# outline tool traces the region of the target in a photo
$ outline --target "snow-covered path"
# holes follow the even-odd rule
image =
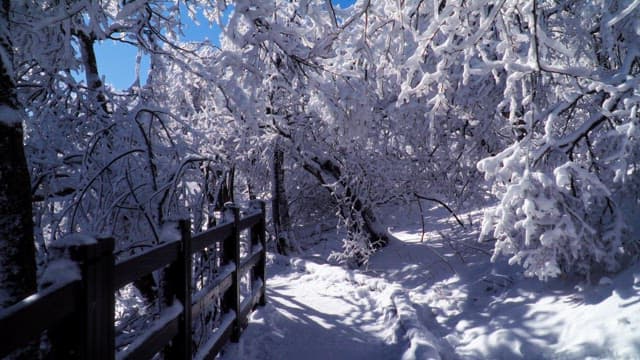
[[[346,359],[438,359],[447,343],[436,338],[422,323],[434,323],[433,316],[419,314],[420,308],[411,302],[411,296],[400,284],[387,280],[377,272],[348,269],[335,264],[318,263],[312,258],[292,258],[276,257],[270,268],[273,272],[268,281],[268,304],[251,314],[249,326],[243,334],[239,343],[228,345],[223,354],[223,359]],[[444,355],[445,359],[454,357]],[[453,351],[445,351],[446,355]]]
[[[372,257],[367,269],[350,269],[324,260],[330,252],[338,248],[337,240],[324,238],[311,241],[303,257],[270,256],[268,287],[268,304],[251,314],[250,323],[239,343],[226,345],[222,359],[335,359],[640,359],[640,265],[635,265],[615,276],[604,278],[590,285],[579,280],[560,279],[545,283],[523,277],[521,268],[509,266],[503,261],[489,263],[490,244],[477,244],[477,228],[468,225],[463,229],[453,224],[447,214],[433,210],[426,218],[429,228],[422,243],[419,222],[407,218],[395,220],[406,223],[391,231],[396,237],[387,248]],[[478,223],[479,211],[464,217],[467,223]]]
[[[239,344],[229,346],[224,358],[237,359],[359,359],[394,358],[397,351],[396,346],[387,344],[384,339],[383,312],[367,298],[360,297],[352,290],[358,286],[350,281],[358,281],[351,277],[349,273],[339,268],[335,269],[326,268],[298,259],[294,264],[296,272],[284,275],[276,275],[270,278],[268,286],[268,304],[254,313],[251,319],[251,323],[243,335]]]
[[[351,269],[325,260],[330,252],[339,249],[339,241],[324,238],[309,246],[303,258],[271,257],[267,290],[268,304],[251,315],[250,324],[243,334],[238,344],[229,344],[224,351],[222,359],[402,359],[426,359],[449,358],[454,358],[453,353],[444,340],[440,340],[425,327],[425,323],[435,323],[434,316],[423,312],[423,307],[412,303],[413,294],[405,290],[406,282],[411,280],[420,282],[418,264],[428,264],[423,254],[418,253],[414,259],[410,253],[416,249],[406,248],[404,241],[394,239],[388,250],[388,256],[379,257],[366,269]],[[393,277],[404,271],[416,272],[412,277]],[[434,262],[434,254],[430,253],[430,260]]]

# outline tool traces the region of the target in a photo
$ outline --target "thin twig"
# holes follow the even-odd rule
[[[419,199],[435,202],[437,203],[446,209],[453,216],[460,226],[464,228],[465,227],[463,222],[459,219],[455,212],[446,204],[438,199],[426,197],[414,192],[414,196]]]
[[[420,212],[421,224],[422,229],[421,238],[421,244],[424,240],[425,232],[425,224],[424,217],[423,208],[420,201],[418,199],[418,204]]]

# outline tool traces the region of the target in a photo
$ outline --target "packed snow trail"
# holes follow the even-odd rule
[[[591,284],[579,279],[557,279],[544,283],[524,276],[521,267],[507,265],[505,258],[493,264],[489,261],[492,244],[477,244],[478,227],[481,211],[464,215],[465,228],[458,227],[445,212],[431,210],[424,218],[429,227],[422,242],[420,222],[406,213],[390,220],[399,224],[392,232],[395,237],[384,250],[374,255],[365,269],[353,270],[326,261],[329,253],[339,249],[339,240],[323,238],[307,241],[303,258],[270,255],[267,285],[268,304],[252,313],[248,327],[237,344],[228,344],[223,351],[222,358],[227,360],[244,359],[373,359],[568,359],[640,359],[640,264],[636,263],[618,274],[593,279]]]
[[[236,346],[230,346],[225,358],[234,359],[370,359],[392,354],[397,351],[394,346],[387,345],[380,334],[383,330],[377,322],[384,315],[367,301],[353,297],[348,285],[348,278],[338,279],[334,276],[330,279],[322,279],[320,274],[308,271],[301,260],[297,260],[297,272],[286,276],[275,276],[269,279],[267,294],[268,302],[265,308],[259,309],[252,315],[250,325],[243,334],[240,343]]]
[[[250,324],[243,334],[239,343],[228,345],[223,353],[223,359],[346,359],[439,359],[439,341],[419,322],[413,306],[401,287],[383,280],[363,274],[359,271],[328,264],[319,264],[307,259],[277,257],[270,269],[277,272],[269,277],[267,292],[268,304],[251,315]]]

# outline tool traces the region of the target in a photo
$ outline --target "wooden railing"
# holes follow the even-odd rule
[[[112,238],[99,239],[93,242],[64,244],[71,259],[80,268],[80,278],[53,285],[0,312],[0,358],[40,338],[45,329],[52,344],[52,358],[107,359],[146,359],[161,351],[167,359],[187,359],[192,358],[213,359],[228,341],[238,341],[241,333],[248,323],[248,315],[255,306],[265,304],[265,264],[266,260],[265,207],[262,201],[254,201],[251,206],[255,211],[241,218],[239,208],[229,204],[224,211],[231,220],[207,231],[191,236],[189,221],[179,221],[180,239],[164,243],[148,251],[117,262],[113,254],[114,242]],[[115,291],[143,276],[164,268],[163,301],[165,305],[158,318],[139,335],[123,350],[116,352],[114,323],[115,311]],[[220,267],[215,277],[203,289],[194,289],[192,285],[192,264],[193,254],[219,246],[221,250]],[[209,340],[198,348],[197,355],[192,350],[192,319],[214,304],[217,298],[221,299],[221,317],[217,330],[210,334]],[[240,232],[249,228],[248,254],[241,258],[240,247]],[[250,293],[241,299],[241,278],[248,274]]]

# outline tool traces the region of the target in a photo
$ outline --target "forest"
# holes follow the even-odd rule
[[[630,297],[636,295],[640,280],[637,261],[640,245],[640,127],[640,0],[358,0],[348,6],[331,0],[2,0],[0,11],[0,307],[6,308],[58,280],[61,255],[55,247],[73,233],[114,238],[116,259],[125,259],[167,242],[166,225],[188,218],[192,234],[223,224],[225,203],[244,205],[257,198],[266,202],[266,229],[270,266],[293,264],[308,251],[310,234],[329,233],[330,246],[323,258],[338,270],[365,274],[382,257],[399,264],[390,251],[402,238],[393,231],[395,216],[416,219],[421,244],[428,248],[431,223],[424,221],[435,211],[451,223],[449,229],[471,229],[465,249],[480,248],[482,266],[503,266],[507,274],[521,273],[526,284],[603,284],[625,271],[635,271]],[[116,295],[117,347],[124,350],[138,328],[154,316],[163,283],[161,271],[141,278]],[[125,44],[137,50],[136,80],[124,90],[107,83],[96,58],[96,47],[106,40]],[[450,341],[431,352],[388,356],[392,358],[495,358],[495,353],[463,353]],[[220,28],[219,40],[191,41],[182,36],[186,18],[204,18],[207,26]],[[205,282],[207,272],[218,271],[206,254],[194,255],[193,270]],[[215,310],[194,329],[204,340],[207,326],[215,328]],[[633,337],[632,352],[618,358],[640,358],[640,340]],[[142,56],[150,58],[149,74],[142,74]],[[249,356],[236,348],[230,358]],[[423,261],[419,271],[432,271]]]

